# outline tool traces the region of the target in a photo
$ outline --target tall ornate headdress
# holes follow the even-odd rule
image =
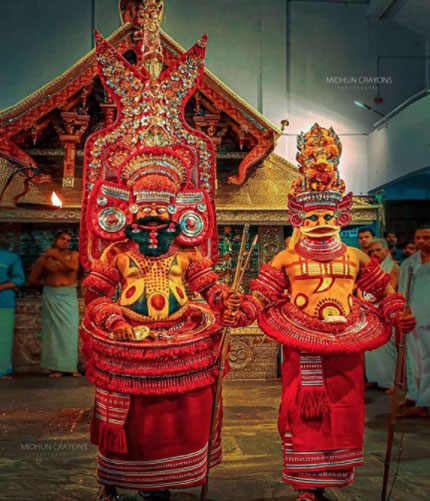
[[[297,227],[302,226],[306,212],[321,209],[331,209],[335,211],[335,216],[339,226],[345,226],[351,222],[352,191],[345,195],[345,182],[340,179],[338,168],[342,147],[340,140],[333,128],[327,129],[320,127],[316,122],[308,133],[301,133],[297,141],[298,148],[297,159],[300,166],[299,170],[303,176],[295,181],[292,186],[292,192],[288,196],[289,220],[292,226]]]
[[[212,141],[203,133],[191,127],[184,119],[185,105],[194,92],[202,77],[207,36],[203,36],[193,47],[174,61],[163,71],[161,44],[158,31],[161,20],[160,0],[150,0],[145,7],[148,11],[146,29],[138,65],[132,65],[109,44],[99,33],[95,32],[96,47],[99,76],[109,96],[113,100],[117,110],[116,122],[91,135],[85,144],[83,210],[81,229],[81,254],[84,265],[88,267],[91,261],[98,258],[108,243],[125,238],[124,229],[136,216],[139,204],[153,201],[167,204],[172,218],[180,224],[182,231],[177,240],[183,245],[201,245],[204,253],[215,255],[217,248],[217,237],[214,229],[215,157]],[[149,15],[154,8],[154,16]]]

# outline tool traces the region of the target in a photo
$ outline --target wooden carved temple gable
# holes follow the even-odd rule
[[[17,104],[0,112],[0,155],[10,168],[21,169],[25,166],[27,170],[19,173],[15,180],[27,183],[32,191],[50,191],[49,183],[53,182],[60,188],[79,188],[82,177],[82,151],[85,140],[93,132],[114,122],[116,114],[115,106],[109,102],[98,78],[94,49],[62,75],[52,81]],[[205,70],[204,78],[197,92],[187,104],[184,113],[188,123],[211,137],[217,152],[217,172],[219,183],[240,185],[244,182],[252,166],[260,165],[273,149],[280,131],[272,124],[215,77],[210,71]],[[151,30],[151,23],[160,23],[160,0],[146,0],[144,8],[142,0],[119,0],[120,10],[124,24],[108,38],[109,42],[133,64],[144,65],[145,51],[141,48],[155,43],[154,37],[159,36],[161,43],[160,63],[165,69],[184,49],[162,31]],[[37,188],[37,183],[46,185]]]

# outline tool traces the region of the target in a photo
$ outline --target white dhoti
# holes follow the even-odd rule
[[[394,338],[394,331],[393,336],[386,344],[375,350],[365,352],[365,369],[366,379],[368,382],[375,383],[381,388],[392,388],[394,385],[395,369],[397,353]],[[394,263],[391,257],[387,257],[380,265],[381,269],[389,274],[392,270]]]
[[[416,406],[421,407],[430,407],[430,325],[422,326],[418,325],[415,330],[407,335],[407,383],[408,387],[407,398],[416,401]]]
[[[430,263],[422,264],[420,251],[402,262],[400,273],[399,282],[399,291],[405,294],[408,270],[411,265],[413,267],[414,277],[410,300],[411,309],[416,319],[417,325],[416,329],[411,333],[407,334],[406,339],[407,359],[406,357],[407,398],[416,402],[416,406],[421,407],[430,407]]]
[[[394,384],[395,369],[397,353],[394,340],[394,334],[387,343],[376,350],[365,352],[365,359],[366,377],[367,381],[375,383],[381,388],[392,388]]]

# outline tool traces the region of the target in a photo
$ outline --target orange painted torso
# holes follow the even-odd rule
[[[347,248],[346,252],[341,256],[329,262],[320,262],[302,257],[294,250],[287,250],[277,256],[281,259],[280,263],[289,279],[290,285],[291,302],[303,311],[309,315],[324,319],[328,316],[341,316],[345,317],[349,314],[352,303],[352,294],[359,267],[359,263],[352,248]]]

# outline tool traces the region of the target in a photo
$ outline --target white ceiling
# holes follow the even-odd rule
[[[427,38],[430,38],[430,0],[394,0],[384,15],[384,18],[389,19]]]
[[[362,4],[367,5],[367,14],[369,18],[378,19],[387,19],[397,23],[427,38],[430,38],[430,0],[287,0],[285,1],[298,2],[329,3],[335,3],[347,5],[350,4]]]

